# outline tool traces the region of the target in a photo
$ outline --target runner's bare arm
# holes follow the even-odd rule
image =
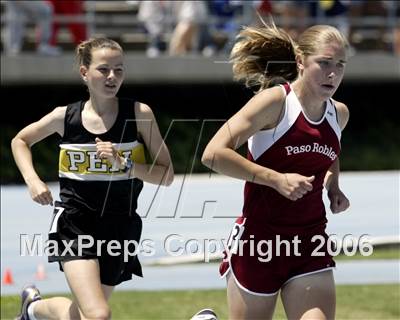
[[[56,107],[53,111],[46,115],[38,121],[31,124],[21,130],[13,139],[11,145],[13,155],[16,163],[28,187],[33,200],[43,205],[52,204],[53,200],[50,192],[45,184],[41,180],[34,168],[31,151],[31,146],[44,139],[48,136],[56,132],[62,136],[64,132],[64,120],[66,107]]]
[[[174,172],[172,163],[168,149],[161,136],[156,120],[152,111],[149,106],[143,103],[136,103],[135,107],[135,111],[137,122],[138,133],[143,140],[149,152],[153,162],[150,164],[145,164],[135,163],[134,176],[144,181],[155,184],[169,185],[173,182]]]

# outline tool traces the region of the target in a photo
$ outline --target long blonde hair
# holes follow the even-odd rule
[[[316,25],[309,28],[302,33],[299,38],[297,43],[291,38],[289,34],[282,29],[276,27],[272,20],[268,25],[265,22],[263,27],[246,27],[238,34],[236,42],[231,52],[230,58],[233,63],[233,69],[234,79],[240,81],[244,81],[247,87],[257,87],[256,91],[260,91],[270,86],[278,79],[291,82],[297,78],[298,72],[296,61],[296,57],[299,56],[303,58],[315,54],[320,46],[335,41],[348,50],[349,44],[345,37],[334,27],[327,25]]]

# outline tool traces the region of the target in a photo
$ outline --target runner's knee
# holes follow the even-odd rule
[[[111,312],[110,308],[106,305],[104,306],[95,306],[86,310],[82,311],[84,317],[88,319],[103,320],[107,320],[111,318]]]

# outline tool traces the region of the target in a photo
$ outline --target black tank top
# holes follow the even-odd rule
[[[107,161],[97,158],[96,153],[95,138],[99,137],[103,141],[111,141],[121,155],[137,163],[145,163],[144,146],[138,139],[133,100],[118,98],[118,115],[112,127],[106,132],[102,134],[95,134],[88,131],[82,124],[82,112],[85,102],[81,101],[68,105],[65,116],[64,134],[61,140],[59,163],[60,197],[65,205],[94,211],[101,216],[108,215],[114,215],[133,216],[136,212],[138,197],[143,187],[143,182],[138,179],[129,178],[129,173],[120,170]]]

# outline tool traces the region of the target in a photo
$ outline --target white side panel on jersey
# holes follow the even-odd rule
[[[79,180],[84,181],[82,180],[91,181],[115,181],[133,179],[135,178],[131,176],[129,172],[124,173],[118,172],[116,172],[108,174],[94,174],[88,175],[87,173],[83,173],[65,172],[59,171],[59,177],[63,178],[67,178],[75,180]]]
[[[336,134],[338,138],[339,142],[341,138],[341,130],[339,125],[338,122],[337,116],[336,109],[332,100],[330,99],[329,98],[327,105],[328,111],[327,109],[326,118],[329,124]]]
[[[89,151],[95,151],[97,150],[95,142],[94,144],[92,143],[93,144],[86,143],[88,144],[61,144],[59,145],[61,149],[65,149],[73,151],[80,151],[84,150]],[[112,143],[113,147],[117,150],[126,150],[135,148],[136,146],[140,144],[139,142],[135,141],[134,142],[120,143]]]
[[[285,111],[284,115],[282,119],[276,128],[265,130],[260,131],[256,133],[248,139],[248,148],[254,160],[255,160],[259,157],[267,150],[287,132],[295,122],[299,115],[301,111],[301,107],[292,89],[292,91],[287,95],[285,102]]]

